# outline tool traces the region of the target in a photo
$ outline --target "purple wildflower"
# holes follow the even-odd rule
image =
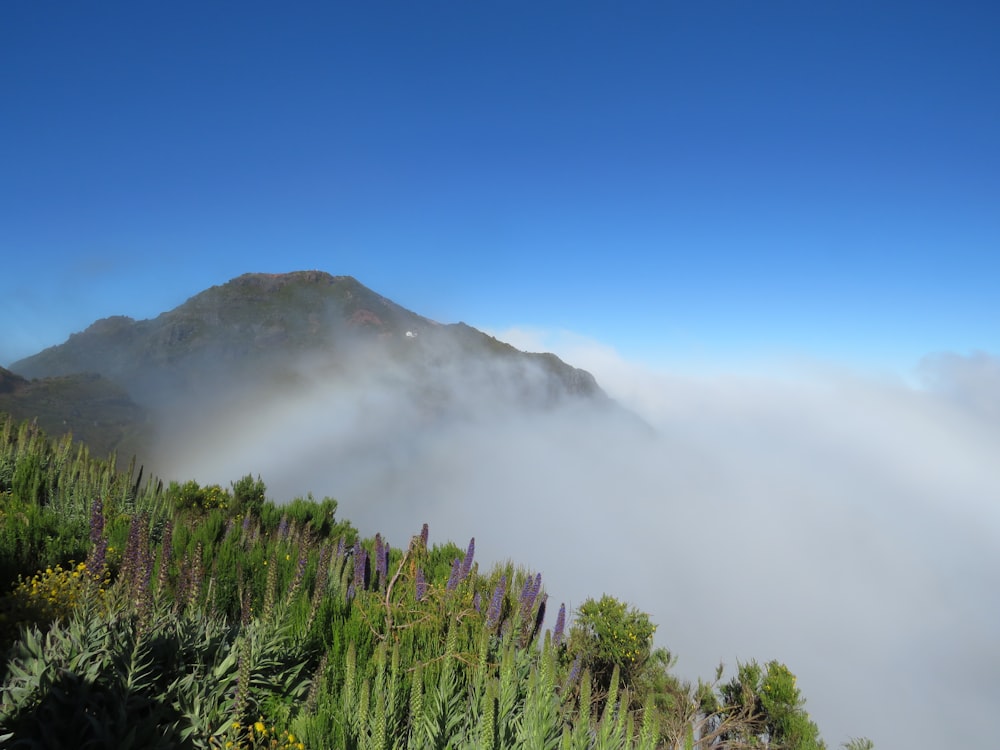
[[[557,647],[561,644],[564,632],[566,613],[565,604],[563,603],[560,607],[553,632],[552,641],[553,645]]]
[[[108,543],[104,533],[105,523],[102,498],[98,496],[93,500],[90,519],[90,540],[93,545],[88,562],[88,569],[95,578],[102,578],[106,560],[106,554]]]
[[[486,628],[492,628],[499,622],[504,596],[506,592],[506,576],[501,576],[500,580],[496,586],[487,612],[486,621]]]
[[[572,665],[563,687],[564,692],[572,688],[579,677],[581,668],[581,657],[578,655],[575,659]]]
[[[277,536],[279,541],[283,541],[287,536],[289,528],[289,524],[288,520],[287,515],[283,515],[279,521],[279,525],[277,531]]]
[[[120,576],[126,580],[134,582],[139,566],[140,530],[139,515],[134,515],[131,520],[125,548],[123,555]]]
[[[530,596],[531,591],[532,587],[532,579],[529,577],[524,580],[522,587],[521,592],[518,599],[519,603],[523,606],[524,602],[526,602]]]
[[[386,582],[388,571],[388,544],[383,541],[380,534],[377,533],[375,539],[375,560],[377,583],[379,586]]]
[[[101,539],[91,552],[91,558],[88,564],[88,569],[95,579],[100,579],[103,575],[106,562],[106,556],[108,544],[107,539]]]
[[[250,513],[244,516],[242,524],[242,530],[244,538],[250,528],[251,522],[251,518]]]
[[[157,590],[162,593],[164,591],[168,581],[169,569],[172,559],[172,522],[168,519],[164,525],[161,540],[161,545],[160,564],[157,582]]]
[[[446,587],[446,591],[451,591],[456,588],[460,578],[461,562],[460,558],[455,558],[453,561],[449,578]]]
[[[427,523],[423,523],[420,535],[420,539],[421,543],[423,549],[427,549],[428,542],[429,536],[429,528]]]
[[[359,589],[363,590],[367,588],[369,576],[368,554],[366,549],[361,544],[359,539],[355,544],[354,551],[354,568],[353,585],[355,590]]]
[[[152,555],[149,542],[149,518],[144,514],[137,514],[132,516],[120,576],[126,582],[129,596],[139,615],[141,620],[145,620],[151,601],[150,583],[152,568]]]
[[[462,562],[459,577],[460,580],[464,580],[469,574],[471,570],[475,551],[475,537],[471,538],[464,558]]]
[[[128,587],[129,596],[135,608],[141,622],[145,622],[151,606],[151,596],[150,585],[153,563],[149,540],[149,520],[147,514],[135,514],[131,520],[121,574]]]
[[[104,537],[104,533],[105,521],[103,511],[103,502],[101,496],[96,496],[92,504],[90,519],[90,540],[92,544],[97,545]]]
[[[522,622],[527,622],[534,602],[534,593],[533,580],[530,576],[525,579],[519,598],[519,613]]]
[[[481,595],[478,591],[474,594],[473,601],[473,605],[477,613],[481,613]]]
[[[416,573],[415,592],[416,596],[415,597],[417,601],[422,601],[426,595],[428,586],[427,585],[422,568],[418,568]]]

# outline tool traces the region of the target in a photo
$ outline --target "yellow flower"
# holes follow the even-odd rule
[[[266,727],[262,721],[257,721],[254,725],[254,729],[259,733],[266,734]]]

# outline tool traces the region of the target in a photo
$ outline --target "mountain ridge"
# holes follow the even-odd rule
[[[280,274],[248,273],[201,291],[174,308],[142,321],[122,314],[99,319],[61,343],[13,363],[0,383],[23,389],[26,383],[51,383],[33,387],[47,399],[35,411],[45,411],[49,431],[81,430],[86,426],[68,417],[62,425],[55,415],[76,413],[72,392],[61,406],[53,398],[52,380],[96,378],[109,388],[119,388],[135,409],[136,418],[148,411],[156,424],[180,411],[220,410],[224,404],[242,408],[278,392],[302,388],[305,380],[322,382],[329,387],[345,382],[373,382],[406,389],[407,397],[434,413],[493,408],[548,408],[567,402],[611,403],[591,373],[568,365],[552,353],[527,353],[463,323],[442,324],[412,312],[368,288],[354,278],[313,270]],[[17,415],[31,418],[31,398],[21,398]],[[119,408],[112,421],[121,422],[123,412]],[[117,447],[105,439],[100,448]]]
[[[123,385],[141,403],[147,400],[149,386],[163,386],[162,379],[151,370],[167,368],[188,386],[191,375],[203,375],[210,364],[200,358],[210,356],[215,363],[237,367],[252,361],[255,365],[284,356],[307,354],[322,350],[329,354],[349,356],[352,348],[381,338],[407,342],[421,337],[439,341],[448,339],[464,348],[509,358],[525,357],[558,379],[569,394],[602,397],[603,393],[591,374],[568,365],[554,355],[522,352],[465,324],[440,324],[406,309],[366,287],[351,276],[336,276],[316,270],[276,274],[248,273],[202,291],[175,308],[150,319],[136,320],[124,315],[100,319],[62,343],[11,364],[11,370],[30,379],[93,371]]]

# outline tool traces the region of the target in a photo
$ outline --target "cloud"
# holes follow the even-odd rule
[[[400,546],[427,520],[434,540],[464,543],[474,534],[481,556],[497,561],[509,558],[543,572],[550,596],[572,607],[607,591],[649,612],[658,626],[657,641],[677,654],[682,675],[709,677],[718,661],[781,659],[793,670],[830,747],[862,734],[887,747],[969,746],[981,736],[973,717],[988,716],[998,701],[1000,555],[995,542],[1000,534],[1000,424],[987,408],[999,395],[994,358],[941,356],[924,366],[929,384],[923,389],[823,365],[772,374],[681,375],[631,364],[605,345],[563,333],[554,348],[565,360],[592,370],[607,392],[656,428],[647,432],[616,412],[574,407],[520,410],[505,396],[483,400],[482,392],[507,379],[493,368],[442,364],[434,373],[433,392],[445,406],[426,410],[427,385],[390,364],[333,382],[312,366],[294,391],[256,395],[231,414],[185,430],[183,443],[172,445],[168,475],[225,483],[248,472],[260,473],[277,499],[313,492],[339,498],[342,513],[368,535],[378,530]],[[549,348],[544,333],[497,334],[529,350]]]
[[[967,409],[1000,420],[1000,359],[985,352],[978,351],[968,355],[945,352],[925,357],[918,367],[918,376],[927,388],[948,398]]]

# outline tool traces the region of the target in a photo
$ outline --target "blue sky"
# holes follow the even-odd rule
[[[0,364],[32,353],[109,314],[154,317],[203,289],[245,272],[314,268],[349,275],[420,314],[497,331],[518,327],[571,331],[607,343],[631,358],[681,366],[799,355],[904,371],[929,351],[1000,351],[995,300],[1000,248],[1000,61],[994,40],[1000,12],[993,3],[858,2],[406,3],[148,3],[48,4],[14,1],[0,7],[0,144],[0,251],[4,260]]]

